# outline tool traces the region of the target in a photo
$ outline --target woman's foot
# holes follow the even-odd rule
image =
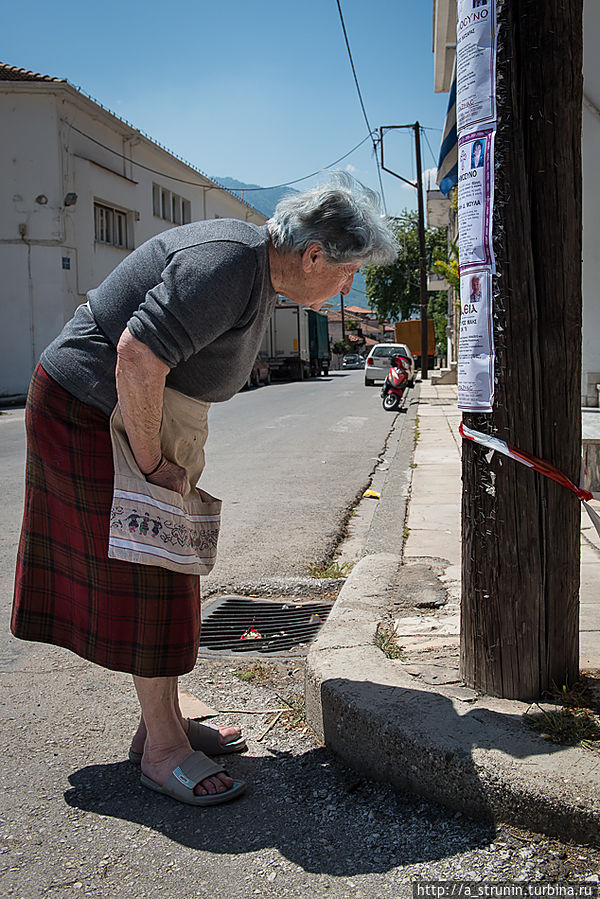
[[[189,744],[182,743],[176,746],[162,746],[150,747],[146,741],[141,766],[143,774],[162,787],[175,769],[193,752]],[[202,781],[193,789],[196,795],[212,795],[230,790],[234,783],[233,779],[224,773],[219,773]]]
[[[187,736],[188,721],[182,717],[178,699],[178,680],[175,676],[148,678],[134,675],[133,679],[142,710],[142,717],[132,747],[137,746],[143,753],[141,760],[142,773],[149,780],[161,788],[170,776],[193,751]],[[233,780],[226,774],[222,772],[208,777],[195,786],[194,791],[198,796],[212,795],[225,792],[233,786]]]
[[[140,755],[143,753],[147,735],[147,730],[143,716],[142,716],[136,732],[131,743],[131,750],[135,753]],[[217,729],[223,746],[240,738],[241,734],[241,728],[233,726],[222,726]],[[181,724],[186,734],[189,731],[190,723],[189,719],[181,717]]]

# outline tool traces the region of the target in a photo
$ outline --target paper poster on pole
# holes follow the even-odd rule
[[[494,386],[494,363],[495,359],[493,337],[491,288],[492,284],[492,274],[490,268],[461,273],[460,282],[461,312],[460,323],[458,369],[458,409],[468,412],[492,412]]]
[[[458,134],[476,127],[484,123],[494,121],[496,117],[496,50],[497,41],[496,0],[457,0],[457,42],[456,49],[457,83],[457,98],[456,109]]]
[[[458,155],[458,215],[460,268],[461,272],[474,267],[488,266],[495,273],[495,263],[492,240],[494,188],[494,149],[495,131],[491,128],[486,128],[463,135],[459,140]]]

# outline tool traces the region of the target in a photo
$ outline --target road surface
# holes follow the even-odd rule
[[[364,387],[362,371],[332,372],[329,377],[302,382],[282,382],[238,394],[231,402],[212,406],[210,413],[206,468],[200,486],[224,500],[219,561],[207,583],[236,582],[307,574],[306,564],[326,557],[338,539],[347,511],[367,484],[395,417],[383,411],[378,389]]]

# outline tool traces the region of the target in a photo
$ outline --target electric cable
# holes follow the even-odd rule
[[[290,186],[308,179],[317,175],[322,171],[332,168],[352,154],[366,142],[372,138],[372,133],[370,133],[345,154],[326,166],[300,178],[275,185],[264,187],[250,187],[228,188],[219,184],[203,185],[194,180],[187,180],[170,175],[136,161],[106,145],[90,135],[71,124],[69,128],[116,156],[144,170],[179,183],[191,185],[207,190],[220,190],[230,193],[234,191],[253,192]],[[199,172],[200,177],[210,177]],[[184,162],[185,166],[190,164]]]
[[[428,138],[424,128],[421,128],[424,137],[430,152],[434,164],[437,168],[437,161],[432,149]]]
[[[369,122],[358,79],[352,55],[341,7],[340,0],[336,0],[338,10],[347,50],[348,55],[351,67],[359,100],[367,128],[371,137],[374,133]],[[377,154],[377,145],[375,139],[373,139],[373,148],[384,211],[387,215],[387,210],[380,166]]]

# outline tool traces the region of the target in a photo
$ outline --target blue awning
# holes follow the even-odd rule
[[[454,71],[449,95],[449,99],[440,152],[436,180],[439,188],[446,196],[458,182],[458,144],[456,122],[456,75]]]

